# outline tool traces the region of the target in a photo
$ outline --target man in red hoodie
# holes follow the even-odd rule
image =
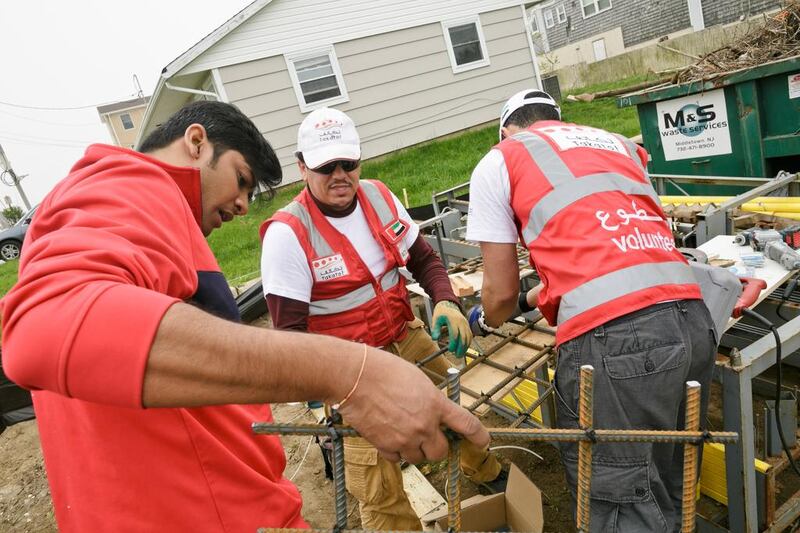
[[[341,405],[341,413],[388,459],[417,461],[444,457],[448,443],[439,426],[446,425],[482,446],[489,438],[479,421],[447,400],[419,369],[379,350],[329,337],[260,329],[239,324],[238,310],[205,237],[224,223],[247,213],[249,199],[259,182],[269,189],[281,181],[278,158],[252,122],[232,105],[216,102],[193,102],[175,114],[142,142],[141,152],[95,144],[43,201],[26,237],[17,284],[3,300],[3,367],[11,379],[32,391],[56,516],[61,531],[246,531],[259,527],[307,527],[300,515],[300,494],[284,476],[285,458],[278,437],[252,435],[249,424],[272,419],[267,403],[319,398]]]

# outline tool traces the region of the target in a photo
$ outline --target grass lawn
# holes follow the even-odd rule
[[[474,166],[497,141],[497,124],[442,140],[402,150],[376,161],[364,163],[361,177],[382,180],[400,199],[405,188],[412,207],[430,203],[432,194],[468,181]],[[285,205],[301,190],[301,184],[294,184],[280,189],[272,201],[259,200],[252,206],[248,215],[229,222],[212,234],[209,241],[223,271],[232,285],[239,285],[259,275],[260,265],[260,242],[258,232],[259,225],[276,210]],[[606,98],[587,103],[563,101],[562,112],[564,121],[593,126],[628,136],[639,134],[638,116],[635,108],[617,109],[615,98]],[[0,265],[0,295],[5,294],[16,281],[18,260]],[[571,91],[574,94],[599,91],[629,86],[645,80],[643,76]]]

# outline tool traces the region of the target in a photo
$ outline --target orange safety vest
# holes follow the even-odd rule
[[[402,339],[406,331],[406,323],[414,318],[408,299],[405,280],[398,270],[408,262],[408,253],[404,239],[412,222],[399,219],[396,207],[389,190],[381,182],[361,179],[357,196],[371,232],[383,250],[387,263],[386,268],[379,278],[375,278],[347,237],[334,228],[319,209],[306,188],[294,200],[262,224],[260,231],[262,240],[269,224],[275,221],[283,222],[292,228],[305,253],[314,280],[309,304],[308,331],[360,342],[379,347]]]
[[[509,176],[511,204],[520,237],[530,252],[531,264],[536,268],[543,285],[538,301],[538,307],[550,324],[558,326],[556,342],[560,344],[613,319],[656,303],[669,300],[701,298],[700,289],[684,257],[675,248],[672,234],[642,159],[646,160],[646,152],[627,139],[598,129],[553,121],[541,121],[495,146],[503,155]]]

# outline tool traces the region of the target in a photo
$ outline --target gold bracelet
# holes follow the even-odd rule
[[[355,382],[350,392],[346,395],[342,401],[332,406],[332,409],[338,410],[348,401],[355,391],[358,385],[363,374],[367,357],[367,346],[368,345],[364,344],[364,352],[362,361],[360,369]]]

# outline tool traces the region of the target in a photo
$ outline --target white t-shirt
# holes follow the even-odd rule
[[[508,172],[503,155],[499,150],[491,149],[481,160],[473,171],[470,182],[469,205],[466,239],[472,241],[498,243],[518,243],[518,235],[510,200],[510,182]]]
[[[313,277],[304,252],[294,232],[286,223],[274,222],[268,228],[263,239],[261,264],[262,280],[264,295],[271,294],[309,303],[313,282]],[[377,277],[383,273],[386,267],[386,261],[383,250],[371,232],[360,203],[351,214],[344,217],[326,217],[333,227],[347,238],[373,275]],[[396,196],[392,195],[399,218],[411,224],[404,239],[406,245],[409,250],[419,235],[419,227],[413,221]]]

